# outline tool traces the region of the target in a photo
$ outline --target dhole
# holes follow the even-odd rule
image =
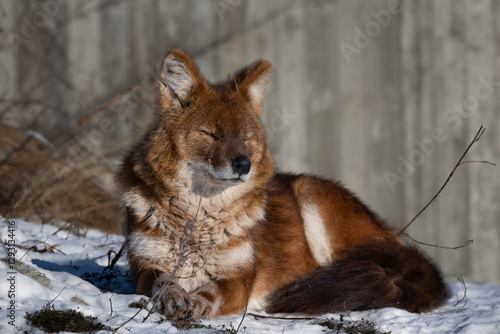
[[[272,67],[268,61],[256,61],[219,84],[210,84],[201,75],[194,61],[184,51],[172,50],[163,59],[159,83],[159,109],[152,125],[143,138],[125,157],[117,177],[126,214],[126,235],[128,256],[137,292],[153,297],[157,310],[174,319],[215,317],[243,311],[248,300],[249,309],[271,312],[299,312],[313,314],[388,307],[395,307],[414,312],[425,312],[440,306],[448,296],[446,285],[438,269],[418,250],[396,237],[396,233],[339,183],[312,176],[276,173],[273,164],[260,118],[265,88],[271,77]]]

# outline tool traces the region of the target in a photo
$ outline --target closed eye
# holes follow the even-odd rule
[[[206,135],[211,137],[215,140],[216,140],[220,139],[213,133],[209,131],[205,130],[201,130],[199,131]]]

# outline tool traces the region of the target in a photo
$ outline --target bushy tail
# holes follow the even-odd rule
[[[361,310],[394,307],[413,312],[426,312],[442,305],[449,295],[446,284],[436,266],[415,247],[400,244],[392,240],[374,240],[362,245],[327,267],[320,269],[297,281],[291,283],[278,290],[270,296],[267,311],[273,313],[293,313],[298,312],[312,314],[344,312],[350,310]]]

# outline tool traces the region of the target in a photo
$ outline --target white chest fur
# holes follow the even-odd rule
[[[139,231],[134,231],[128,235],[129,251],[132,257],[152,263],[158,267],[165,268],[173,274],[177,283],[188,291],[194,290],[210,280],[232,274],[237,268],[252,265],[254,258],[254,251],[252,242],[248,237],[248,232],[263,215],[263,210],[259,208],[250,210],[243,203],[229,204],[223,203],[223,199],[209,199],[196,197],[192,198],[171,198],[160,204],[150,203],[138,193],[130,191],[125,195],[126,203],[132,209],[139,219],[148,217],[143,221],[154,233]]]

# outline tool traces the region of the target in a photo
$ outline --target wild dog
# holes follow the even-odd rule
[[[124,158],[117,179],[126,213],[125,229],[128,257],[137,293],[153,296],[157,310],[174,319],[193,318],[211,318],[243,311],[247,302],[250,309],[272,312],[300,312],[312,314],[389,307],[395,307],[414,312],[425,312],[442,305],[448,295],[447,287],[437,267],[416,248],[399,239],[396,232],[340,184],[313,176],[276,173],[260,119],[265,88],[271,78],[272,67],[269,62],[261,60],[248,65],[221,83],[211,84],[204,79],[194,61],[184,51],[172,50],[163,59],[159,81],[159,106],[155,119],[143,138]]]

